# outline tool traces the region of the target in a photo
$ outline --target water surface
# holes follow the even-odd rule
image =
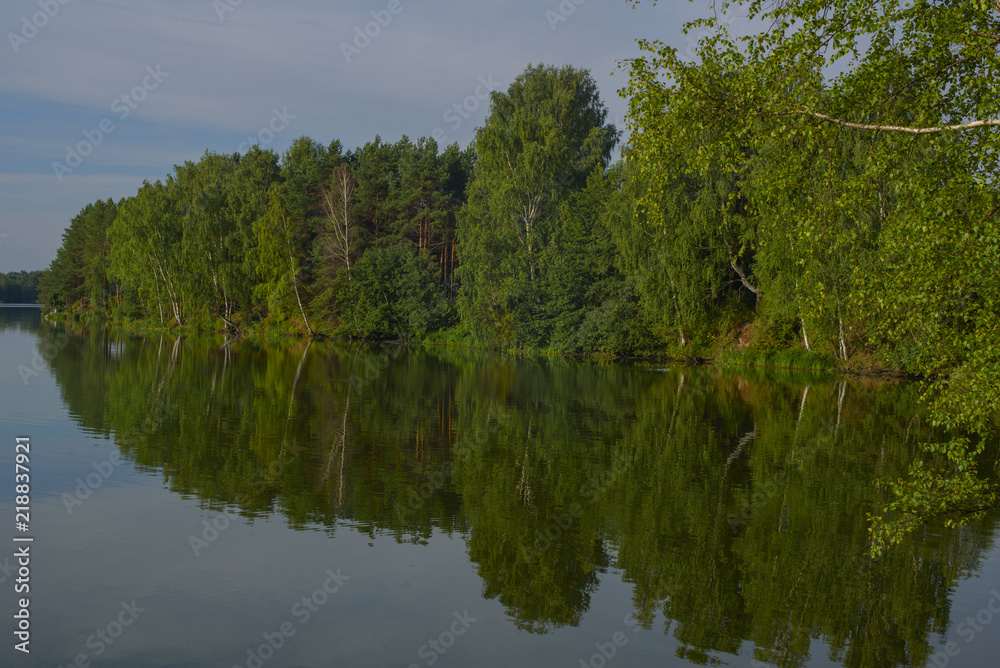
[[[922,439],[930,438],[913,385],[834,377],[721,373],[715,369],[548,358],[512,358],[471,351],[354,347],[283,339],[272,344],[42,323],[37,309],[3,308],[0,322],[0,467],[14,470],[14,436],[30,436],[32,445],[32,654],[25,657],[4,644],[1,665],[70,666],[79,655],[97,666],[671,666],[708,665],[853,666],[994,666],[1000,643],[990,606],[1000,612],[1000,558],[997,515],[955,531],[932,526],[880,560],[867,557],[867,514],[884,493],[874,481],[904,477]],[[0,516],[13,518],[13,485],[0,486]],[[14,608],[12,579],[0,573],[5,618]]]

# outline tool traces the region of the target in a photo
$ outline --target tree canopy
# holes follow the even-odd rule
[[[899,495],[873,529],[876,550],[884,547],[933,514],[961,522],[998,503],[997,491],[978,476],[977,461],[985,440],[995,436],[1000,387],[997,309],[1000,304],[1000,194],[996,182],[1000,120],[1000,4],[978,0],[910,3],[804,0],[769,3],[756,0],[745,5],[752,23],[766,28],[747,37],[731,37],[724,21],[739,3],[719,2],[714,15],[689,23],[684,30],[709,29],[698,45],[696,62],[685,62],[674,49],[659,42],[639,42],[646,55],[628,62],[631,152],[638,178],[648,185],[639,203],[648,224],[669,231],[676,225],[675,209],[678,198],[694,211],[704,203],[709,220],[699,245],[728,255],[730,267],[759,300],[759,317],[785,319],[794,314],[806,347],[810,331],[835,338],[837,355],[846,360],[854,346],[875,344],[903,367],[936,376],[926,388],[934,422],[947,434],[943,443],[927,443],[928,460],[915,464],[909,478],[894,484]],[[682,227],[696,226],[699,216],[686,215]]]
[[[23,270],[22,271],[0,274],[0,303],[13,304],[31,304],[38,303],[39,295],[39,285],[44,274],[42,270],[28,272]]]
[[[619,137],[590,72],[572,66],[531,65],[504,91],[492,92],[489,112],[472,145],[439,147],[433,138],[375,139],[354,149],[301,137],[282,155],[255,146],[242,155],[205,154],[122,201],[89,204],[71,223],[55,261],[40,283],[41,297],[51,307],[148,325],[480,345],[500,349],[738,358],[780,350],[811,365],[888,369],[924,377],[924,397],[937,430],[907,476],[888,481],[897,495],[873,514],[873,545],[881,551],[934,515],[961,523],[1000,503],[981,452],[997,434],[1000,391],[1000,192],[997,187],[1000,128],[1000,4],[978,0],[861,3],[857,0],[753,0],[744,5],[726,0],[683,29],[702,33],[692,62],[663,42],[639,40],[642,56],[624,62],[630,136],[617,163],[610,162]],[[752,34],[731,35],[726,19],[745,9]]]
[[[468,205],[461,211],[459,252],[463,295],[459,303],[461,317],[482,340],[545,346],[550,340],[558,318],[574,307],[564,304],[552,313],[560,288],[579,293],[586,278],[579,258],[572,260],[569,248],[594,227],[595,218],[579,219],[586,213],[572,207],[572,200],[586,190],[590,174],[604,172],[619,132],[606,122],[607,113],[590,73],[570,67],[557,67],[531,66],[504,92],[493,92],[489,117],[476,134],[476,166],[468,188]]]

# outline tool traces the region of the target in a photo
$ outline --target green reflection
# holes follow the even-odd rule
[[[50,362],[67,404],[86,428],[113,435],[124,454],[139,465],[161,472],[173,492],[200,497],[208,506],[234,505],[249,518],[281,513],[294,528],[351,526],[367,534],[391,534],[400,542],[425,543],[437,531],[465,541],[483,583],[483,597],[498,599],[518,628],[536,633],[580,624],[602,579],[620,578],[632,585],[635,618],[651,629],[659,612],[668,620],[663,631],[680,641],[679,655],[694,663],[712,663],[738,653],[781,666],[806,666],[818,651],[846,666],[922,665],[935,634],[946,632],[951,594],[958,580],[974,572],[990,538],[987,523],[947,532],[933,527],[877,561],[869,559],[866,516],[883,494],[872,481],[904,477],[920,441],[930,439],[912,386],[825,377],[730,376],[711,369],[662,369],[647,365],[600,364],[560,358],[518,359],[471,351],[350,347],[293,341],[268,342],[122,334],[106,327],[70,329],[43,326],[39,348]]]

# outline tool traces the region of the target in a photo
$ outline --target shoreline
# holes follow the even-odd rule
[[[437,341],[430,339],[419,341],[344,338],[320,332],[310,334],[285,328],[256,328],[240,330],[212,329],[189,325],[154,326],[144,323],[127,323],[87,313],[64,313],[57,314],[43,313],[42,319],[52,323],[71,322],[83,325],[106,324],[131,333],[171,333],[181,336],[190,334],[223,336],[229,339],[261,340],[308,340],[360,345],[390,344],[409,347],[452,348],[523,356],[566,357],[579,359],[632,362],[663,362],[693,367],[702,366],[728,370],[785,371],[911,381],[917,382],[929,378],[929,373],[918,373],[863,363],[868,356],[861,354],[861,364],[846,364],[824,353],[811,352],[799,347],[757,349],[749,345],[733,349],[734,340],[687,354],[667,349],[661,352],[641,353],[520,348],[514,349],[493,348],[455,341]],[[6,306],[41,307],[45,305],[11,305]]]

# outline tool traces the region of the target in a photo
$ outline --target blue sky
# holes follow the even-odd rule
[[[386,140],[436,135],[465,146],[486,117],[488,104],[477,101],[487,84],[503,89],[529,64],[571,65],[591,69],[614,123],[622,129],[626,106],[616,93],[626,82],[616,63],[637,54],[636,38],[656,39],[689,50],[693,40],[681,32],[682,24],[707,10],[707,1],[668,0],[633,8],[628,0],[382,0],[330,2],[303,0],[4,0],[0,14],[0,146],[0,271],[45,268],[51,262],[69,220],[90,201],[133,195],[144,179],[160,179],[185,160],[196,160],[207,150],[233,154],[250,138],[280,153],[298,136],[307,135],[325,144],[337,138],[349,149],[381,136]]]

